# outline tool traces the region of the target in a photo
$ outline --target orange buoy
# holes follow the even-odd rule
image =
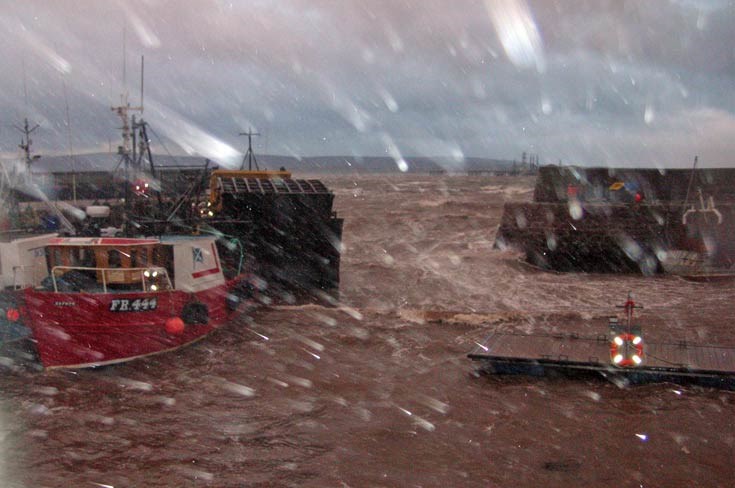
[[[20,316],[19,310],[15,308],[11,308],[7,310],[6,315],[7,319],[11,322],[15,322],[19,320]]]
[[[167,333],[177,335],[183,333],[185,326],[184,321],[179,317],[172,317],[167,319],[165,323],[165,329]]]

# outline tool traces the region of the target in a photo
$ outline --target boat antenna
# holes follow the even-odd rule
[[[138,167],[142,168],[143,157],[147,157],[149,164],[151,176],[155,179],[158,179],[160,186],[160,173],[157,175],[153,156],[147,131],[147,124],[142,116],[144,109],[144,55],[141,55],[140,90],[140,106],[139,106],[141,117],[137,125],[139,136],[139,146],[140,146]],[[159,186],[156,190],[158,203],[159,207],[159,211],[163,214],[163,202],[161,189]]]
[[[127,62],[126,49],[126,24],[124,24],[123,27],[122,52],[123,56],[122,62],[123,88],[123,92],[121,96],[121,100],[122,104],[127,103],[127,90],[126,67]]]
[[[133,118],[133,135],[135,138],[135,131],[137,128],[139,137],[138,146],[139,151],[136,159],[135,154],[135,148],[133,149],[134,153],[135,162],[138,169],[142,169],[143,158],[148,156],[151,174],[155,178],[155,169],[151,153],[148,135],[147,136],[146,125],[147,125],[142,116],[144,109],[144,56],[141,54],[140,91],[140,104],[138,108],[140,114],[140,118],[137,124]]]
[[[23,57],[22,62],[23,80],[24,100],[26,115],[28,112],[28,98],[27,83],[26,72],[25,61],[25,57]]]
[[[141,115],[142,115],[144,107],[144,55],[141,55],[141,68],[140,91],[140,109]]]
[[[685,207],[687,205],[694,179],[696,169],[698,162],[698,156],[695,156],[693,165],[687,190],[684,203]]]
[[[121,159],[119,165],[123,162],[124,168],[124,197],[126,213],[128,213],[130,201],[129,195],[130,177],[130,166],[135,164],[135,150],[134,133],[136,124],[134,116],[130,116],[129,113],[135,111],[142,112],[142,106],[136,107],[132,107],[128,100],[128,96],[126,76],[126,26],[123,26],[123,92],[121,95],[121,103],[118,107],[110,107],[120,118],[122,122],[122,145],[118,147],[118,153]]]
[[[254,163],[256,170],[260,170],[259,169],[252,147],[252,136],[260,136],[260,133],[252,131],[252,127],[246,132],[240,132],[239,135],[248,137],[248,149],[242,161],[241,165],[240,170],[244,170],[244,166],[246,159],[248,162],[248,170],[251,171]]]
[[[68,137],[69,152],[71,161],[72,173],[72,198],[74,203],[77,204],[77,180],[76,165],[72,142],[72,131],[70,121],[69,108],[66,85],[64,80],[62,77],[62,83],[64,96],[66,121]]]

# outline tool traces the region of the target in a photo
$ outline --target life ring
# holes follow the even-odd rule
[[[636,367],[641,365],[644,359],[644,348],[643,341],[641,336],[628,333],[623,333],[615,336],[611,342],[610,347],[610,357],[613,365],[620,367]]]
[[[206,325],[209,321],[209,314],[207,305],[201,302],[192,301],[183,306],[181,314],[181,318],[186,325]]]

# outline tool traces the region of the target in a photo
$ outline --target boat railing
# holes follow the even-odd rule
[[[698,193],[700,204],[700,208],[696,208],[694,203],[682,216],[682,223],[685,227],[688,223],[688,218],[691,214],[710,215],[715,215],[718,225],[723,223],[723,218],[721,212],[716,208],[713,196],[709,196],[706,202],[701,189],[699,189]]]
[[[173,287],[166,268],[153,266],[149,267],[127,268],[110,268],[75,266],[54,266],[51,271],[51,276],[54,292],[59,293],[59,279],[61,279],[71,271],[78,271],[86,274],[91,272],[95,274],[94,278],[87,274],[87,278],[97,286],[102,285],[101,290],[95,287],[87,288],[80,284],[74,291],[83,291],[94,293],[107,293],[111,291],[122,291],[118,289],[110,290],[109,285],[117,285],[122,282],[117,278],[122,272],[125,276],[124,285],[139,285],[139,289],[133,288],[125,288],[125,292],[151,292],[171,290]]]

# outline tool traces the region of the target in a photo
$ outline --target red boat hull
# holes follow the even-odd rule
[[[234,313],[227,305],[228,283],[201,292],[189,293],[181,291],[118,293],[59,293],[29,289],[24,290],[23,321],[32,331],[41,361],[45,368],[76,367],[87,367],[116,363],[179,348],[202,338],[231,319]],[[187,319],[182,330],[165,325],[172,319],[186,317],[185,306],[193,303],[205,306],[206,313],[193,323]]]

